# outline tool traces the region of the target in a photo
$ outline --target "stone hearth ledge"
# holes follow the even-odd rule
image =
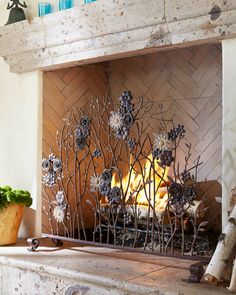
[[[13,247],[0,247],[0,272],[1,276],[0,295],[27,294],[27,295],[46,294],[64,294],[68,295],[73,294],[72,290],[79,290],[76,294],[91,295],[108,295],[106,294],[119,295],[124,294],[129,295],[133,294],[164,295],[197,295],[201,294],[208,295],[212,295],[229,294],[226,290],[213,287],[204,283],[198,284],[190,284],[183,281],[188,275],[188,267],[193,261],[174,258],[168,258],[145,254],[140,254],[119,250],[103,248],[97,248],[66,243],[63,248],[55,248],[51,245],[41,246],[38,251],[34,253],[28,252],[25,243],[22,242]]]
[[[18,73],[40,70],[48,70],[103,61],[154,52],[158,50],[210,43],[211,42],[219,42],[236,36],[236,0],[196,0],[192,1],[180,0],[130,0],[126,1],[120,0],[100,0],[89,5],[81,5],[68,10],[53,13],[40,18],[36,17],[31,22],[25,21],[0,28],[0,54],[10,66],[11,71]]]

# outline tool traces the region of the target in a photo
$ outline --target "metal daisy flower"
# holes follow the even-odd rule
[[[168,134],[164,133],[158,133],[154,135],[154,150],[167,151],[171,151],[173,148],[173,144],[168,138]]]
[[[109,120],[109,124],[111,128],[115,131],[117,131],[122,128],[123,124],[123,119],[120,113],[118,112],[111,112],[111,114]]]
[[[101,186],[102,181],[101,176],[93,175],[92,177],[91,175],[90,182],[90,191],[92,192],[99,191]]]
[[[53,216],[55,220],[59,223],[62,223],[64,221],[65,217],[65,211],[59,206],[55,206],[53,210]]]

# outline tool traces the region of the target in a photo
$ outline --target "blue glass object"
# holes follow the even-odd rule
[[[98,1],[96,0],[84,0],[84,4],[87,4]]]
[[[41,2],[39,3],[38,4],[38,14],[40,17],[50,13],[52,12],[52,8],[50,3],[46,2]]]
[[[73,7],[73,0],[59,0],[59,10],[63,10],[68,9]]]

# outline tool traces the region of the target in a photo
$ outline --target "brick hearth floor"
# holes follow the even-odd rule
[[[25,242],[20,241],[17,245],[9,247],[0,247],[0,268],[1,278],[0,295],[43,295],[60,294],[73,295],[77,294],[84,295],[105,295],[109,294],[113,295],[130,294],[189,295],[208,295],[229,294],[226,290],[209,286],[203,282],[200,284],[190,284],[182,280],[188,277],[188,267],[193,261],[162,257],[152,255],[132,253],[120,250],[79,246],[75,244],[66,243],[63,248],[56,248],[49,244],[42,243],[42,244],[35,253],[28,252]]]

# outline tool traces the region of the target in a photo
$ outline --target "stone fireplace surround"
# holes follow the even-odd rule
[[[234,80],[236,78],[234,53],[236,49],[236,40],[229,40],[235,37],[236,29],[236,21],[235,4],[230,1],[199,1],[189,4],[184,1],[132,1],[125,3],[121,1],[113,1],[110,5],[104,0],[100,0],[91,6],[75,8],[65,12],[61,12],[42,18],[35,18],[31,23],[23,22],[19,25],[12,25],[0,29],[0,54],[10,66],[11,71],[18,73],[40,70],[51,70],[66,67],[97,62],[155,52],[159,50],[165,50],[204,44],[222,42],[223,52],[223,141],[222,150],[223,160],[222,164],[223,206],[222,205],[223,220],[226,220],[227,216],[230,189],[235,185],[235,171],[234,167],[235,151],[235,117],[234,113],[236,92]],[[1,259],[1,263],[5,265],[14,265],[14,261]],[[37,210],[37,220],[41,220],[39,210]],[[117,19],[116,26],[112,25],[114,21],[114,15]],[[40,172],[36,181],[40,184]],[[176,294],[171,291],[163,294]],[[39,141],[42,136],[39,131]],[[210,294],[217,294],[213,290]],[[40,191],[35,194],[40,196]],[[57,22],[60,15],[60,23]],[[136,60],[142,60],[138,56]],[[38,208],[42,205],[38,202]],[[50,72],[44,75],[50,75]]]
[[[222,42],[223,46],[223,155],[222,207],[223,223],[227,219],[230,190],[234,186],[235,170],[232,164],[234,157],[234,150],[230,148],[234,143],[234,139],[231,133],[234,115],[231,116],[234,102],[233,97],[235,92],[232,81],[234,76],[233,63],[230,59],[230,55],[233,54],[234,40],[230,40],[236,35],[236,7],[234,1],[207,1],[199,0],[190,4],[183,0],[179,1],[156,0],[148,1],[130,1],[126,3],[122,1],[116,1],[108,2],[104,0],[100,0],[90,5],[81,5],[67,11],[53,13],[42,18],[35,18],[30,22],[23,22],[0,28],[0,54],[10,66],[12,72],[21,73],[39,70],[50,70],[84,64],[88,64],[144,54],[190,46]],[[40,174],[38,169],[35,191],[40,195]],[[41,216],[37,213],[36,223],[39,233]],[[35,207],[41,208],[39,199],[35,197]],[[38,131],[38,142],[40,143],[42,137]],[[38,87],[40,87],[40,78],[38,78]],[[40,120],[36,123],[40,127]],[[37,96],[40,102],[40,95]]]

